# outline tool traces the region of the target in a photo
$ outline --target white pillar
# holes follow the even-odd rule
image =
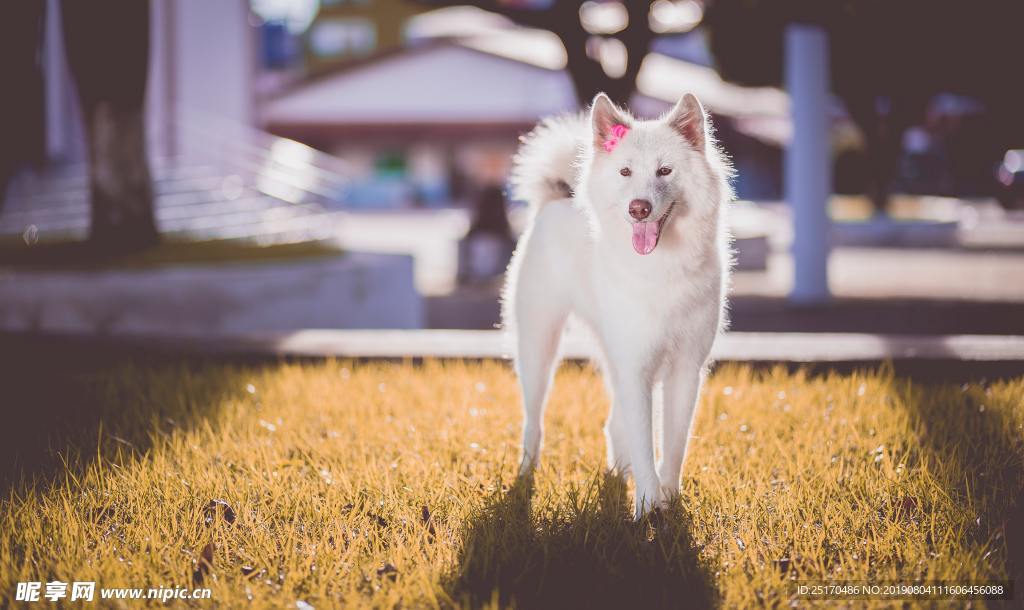
[[[827,206],[832,186],[832,162],[830,146],[828,35],[821,26],[791,23],[785,31],[785,76],[790,98],[793,134],[786,156],[785,171],[785,193],[790,205],[793,221],[793,235],[794,283],[789,300],[804,304],[823,303],[829,299],[828,272],[829,235],[830,227]]]
[[[253,80],[256,57],[253,46],[254,32],[250,24],[248,3],[244,0],[173,0],[174,14],[167,16],[173,20],[174,40],[169,43],[174,54],[172,61],[173,94],[180,120],[187,120],[188,113],[195,112],[207,117],[218,117],[239,124],[251,125],[254,119],[254,91]]]
[[[150,47],[149,69],[146,98],[147,126],[149,130],[147,134],[148,145],[156,157],[173,158],[177,155],[175,114],[176,54],[176,7],[173,1],[151,2]]]
[[[43,35],[42,57],[44,85],[46,157],[48,161],[57,163],[85,161],[86,150],[75,88],[66,61],[59,0],[45,0],[47,4]]]

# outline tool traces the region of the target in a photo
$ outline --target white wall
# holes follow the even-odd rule
[[[174,80],[170,93],[182,115],[195,112],[229,119],[250,125],[253,118],[253,78],[256,60],[254,42],[256,30],[250,25],[248,3],[244,0],[157,0],[156,4],[166,4],[160,13],[170,9],[174,14],[163,15],[172,20],[173,40],[165,41],[170,46],[172,57],[170,69]]]
[[[95,334],[140,333],[190,335],[228,334],[319,328],[422,328],[424,323],[424,301],[413,285],[413,259],[407,256],[353,253],[335,257],[317,258],[304,261],[170,267],[144,270],[103,270],[47,272],[14,272],[0,278],[0,329],[7,331],[64,332]]]

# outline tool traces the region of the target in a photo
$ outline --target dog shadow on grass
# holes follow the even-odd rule
[[[455,569],[447,576],[444,586],[454,601],[474,607],[495,603],[523,608],[706,608],[715,605],[715,592],[709,572],[699,559],[699,552],[692,540],[688,518],[678,505],[633,523],[625,481],[616,475],[606,474],[595,478],[587,488],[570,487],[566,506],[544,510],[531,510],[533,488],[531,479],[519,479],[508,491],[497,491],[464,527],[463,544]]]
[[[966,543],[976,546],[991,545],[996,553],[991,561],[998,562],[999,554],[1003,555],[1007,578],[1014,581],[1015,601],[1005,603],[1002,607],[1021,607],[1024,594],[1024,434],[1021,429],[1024,418],[1019,411],[1024,405],[1024,397],[1005,392],[991,393],[990,383],[984,380],[965,383],[958,388],[948,384],[938,399],[923,400],[927,390],[919,384],[907,382],[898,386],[903,399],[922,430],[923,446],[949,468],[950,492],[961,505],[972,509]]]

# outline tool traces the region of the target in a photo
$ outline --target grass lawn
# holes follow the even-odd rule
[[[795,580],[837,579],[978,581],[1019,575],[1024,564],[1019,501],[1024,480],[1024,380],[941,386],[915,384],[885,370],[846,375],[818,375],[726,366],[716,369],[706,388],[685,469],[682,502],[657,518],[632,524],[626,484],[605,474],[602,421],[608,405],[599,378],[591,368],[565,365],[559,375],[547,417],[545,461],[532,494],[514,482],[520,418],[514,374],[501,363],[364,364],[340,362],[268,365],[113,362],[53,378],[23,374],[11,358],[4,415],[11,433],[5,464],[27,469],[31,479],[5,481],[0,518],[0,608],[12,597],[17,581],[96,581],[98,587],[208,586],[220,607],[358,607],[697,607],[713,602],[725,608],[792,607]]]

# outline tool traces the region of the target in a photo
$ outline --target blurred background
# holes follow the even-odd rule
[[[713,116],[718,138],[738,169],[728,221],[736,237],[737,267],[732,292],[732,329],[744,331],[1024,334],[1024,90],[1020,49],[1024,3],[1008,0],[883,2],[879,0],[434,1],[426,0],[92,0],[8,2],[0,11],[0,331],[205,334],[331,328],[491,328],[498,323],[501,277],[525,219],[523,202],[507,200],[506,179],[518,139],[543,116],[578,110],[600,90],[644,117],[658,116],[686,92],[695,92]]]

